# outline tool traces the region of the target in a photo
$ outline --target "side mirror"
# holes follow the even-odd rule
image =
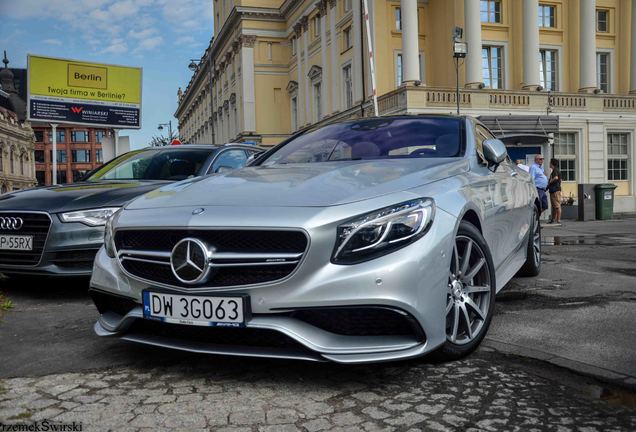
[[[235,169],[233,168],[228,166],[220,165],[215,171],[215,173],[223,173],[227,172],[232,171]]]
[[[506,159],[507,154],[507,150],[504,144],[501,140],[495,139],[488,139],[483,142],[483,150],[485,159],[491,164],[498,165]]]
[[[263,154],[262,150],[258,152],[252,153],[247,159],[245,165],[246,166],[250,166],[252,162],[254,162],[259,156]]]

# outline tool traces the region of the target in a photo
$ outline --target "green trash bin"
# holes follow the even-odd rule
[[[595,186],[595,194],[596,202],[595,211],[597,220],[607,220],[613,218],[614,196],[614,191],[617,186],[613,184],[599,184]]]

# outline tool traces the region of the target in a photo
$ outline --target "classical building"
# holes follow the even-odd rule
[[[17,93],[14,83],[14,74],[8,67],[8,62],[5,52],[4,67],[0,72],[0,194],[35,186],[34,147],[34,134],[29,124],[20,120],[17,112],[23,107]]]
[[[564,179],[564,195],[576,194],[576,183],[616,183],[615,211],[636,211],[636,95],[636,12],[636,0],[368,0],[370,29],[375,61],[379,114],[422,113],[454,113],[457,100],[455,93],[456,70],[453,55],[453,27],[462,27],[468,55],[459,64],[461,113],[488,117],[495,133],[506,136],[505,119],[515,115],[535,119],[534,132],[545,132],[545,142],[510,142],[509,152],[516,158],[529,158],[538,151],[559,158]],[[312,125],[350,117],[374,115],[367,40],[360,0],[214,0],[214,35],[184,93],[180,92],[176,115],[180,124],[180,135],[188,142],[254,141],[268,146],[277,143],[295,131]],[[544,128],[548,123],[558,127]]]

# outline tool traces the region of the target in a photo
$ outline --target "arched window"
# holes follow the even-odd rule
[[[10,172],[12,175],[15,171],[14,162],[14,151],[12,147],[10,150]]]
[[[21,155],[20,158],[20,171],[22,176],[24,176],[25,172],[24,167],[25,169],[24,161],[26,157],[25,155]]]

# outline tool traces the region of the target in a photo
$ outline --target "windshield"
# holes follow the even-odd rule
[[[197,176],[205,162],[215,149],[211,147],[210,149],[175,150],[142,150],[129,152],[109,162],[85,180],[87,181],[118,180],[170,180],[177,181],[186,179],[190,177]]]
[[[309,163],[334,161],[400,158],[434,158],[459,156],[462,149],[461,140],[461,119],[450,117],[425,117],[419,118],[407,117],[377,118],[329,125],[298,136],[284,145],[265,160],[262,165],[294,163]]]

